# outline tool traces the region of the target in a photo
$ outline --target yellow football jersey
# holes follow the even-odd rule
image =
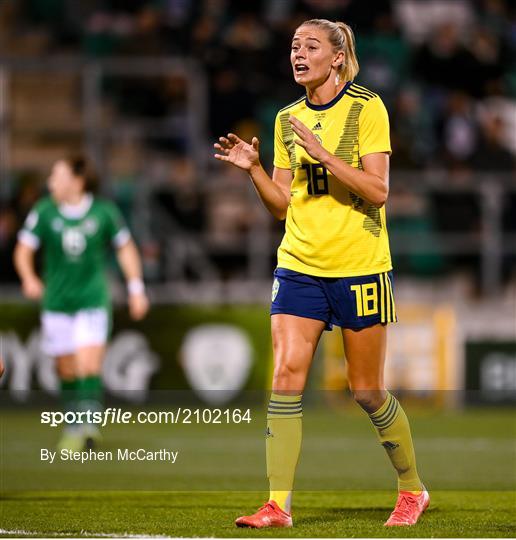
[[[314,105],[304,96],[278,112],[275,124],[275,145],[274,166],[292,170],[291,199],[287,214],[285,234],[278,250],[278,266],[311,275],[326,277],[348,277],[386,272],[392,269],[386,224],[385,207],[378,209],[350,191],[320,164],[315,162],[294,140],[295,135],[289,122],[289,115],[293,115],[307,126],[327,150],[355,168],[362,169],[361,157],[374,152],[391,152],[388,115],[385,106],[378,95],[352,82],[348,82],[339,94],[326,105]]]

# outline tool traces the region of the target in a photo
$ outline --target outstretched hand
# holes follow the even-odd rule
[[[36,275],[31,277],[27,278],[22,281],[22,290],[25,297],[34,300],[39,300],[43,296],[44,290],[44,286],[42,281]]]
[[[295,117],[290,114],[289,121],[295,134],[299,137],[293,140],[298,145],[304,148],[307,153],[315,160],[319,162],[322,161],[323,157],[328,154],[328,153],[308,127]]]
[[[234,134],[229,133],[227,137],[219,137],[220,143],[215,143],[214,147],[219,153],[213,154],[217,160],[229,162],[242,169],[248,171],[254,166],[259,165],[259,138],[253,137],[251,144],[247,143]]]
[[[149,301],[145,293],[139,293],[137,294],[129,294],[128,300],[129,310],[130,315],[133,320],[138,321],[143,319],[146,315],[148,311],[149,307]]]

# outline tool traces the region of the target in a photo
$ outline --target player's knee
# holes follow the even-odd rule
[[[76,372],[74,364],[70,358],[65,360],[59,360],[57,363],[57,372],[61,380],[73,380],[76,376]]]
[[[97,375],[101,372],[102,366],[102,351],[85,349],[78,350],[77,359],[77,369],[80,377],[88,377]]]
[[[302,391],[302,387],[304,384],[305,375],[299,365],[292,361],[285,361],[279,362],[274,371],[273,386],[276,390],[295,391]]]
[[[84,378],[99,375],[101,371],[101,367],[96,363],[83,363],[80,367],[78,371],[81,378]]]
[[[374,389],[364,389],[358,390],[356,389],[352,391],[354,400],[360,405],[360,407],[370,414],[378,410],[382,405],[385,400],[384,392],[380,390]]]

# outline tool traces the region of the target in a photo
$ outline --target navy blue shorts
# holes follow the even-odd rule
[[[325,321],[327,330],[331,330],[333,325],[355,329],[367,327],[380,323],[384,324],[397,321],[392,285],[392,272],[345,278],[329,278],[312,276],[282,268],[277,268],[274,273],[274,279],[272,294],[271,314],[288,314]]]

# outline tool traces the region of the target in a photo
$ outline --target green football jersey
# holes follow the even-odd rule
[[[130,234],[118,209],[113,203],[87,195],[79,207],[59,205],[50,197],[42,198],[30,212],[19,235],[19,240],[35,249],[41,246],[43,253],[43,280],[46,285],[42,303],[44,310],[68,313],[74,313],[82,309],[101,307],[110,308],[110,298],[105,270],[107,253],[109,246],[120,247],[130,239]]]

